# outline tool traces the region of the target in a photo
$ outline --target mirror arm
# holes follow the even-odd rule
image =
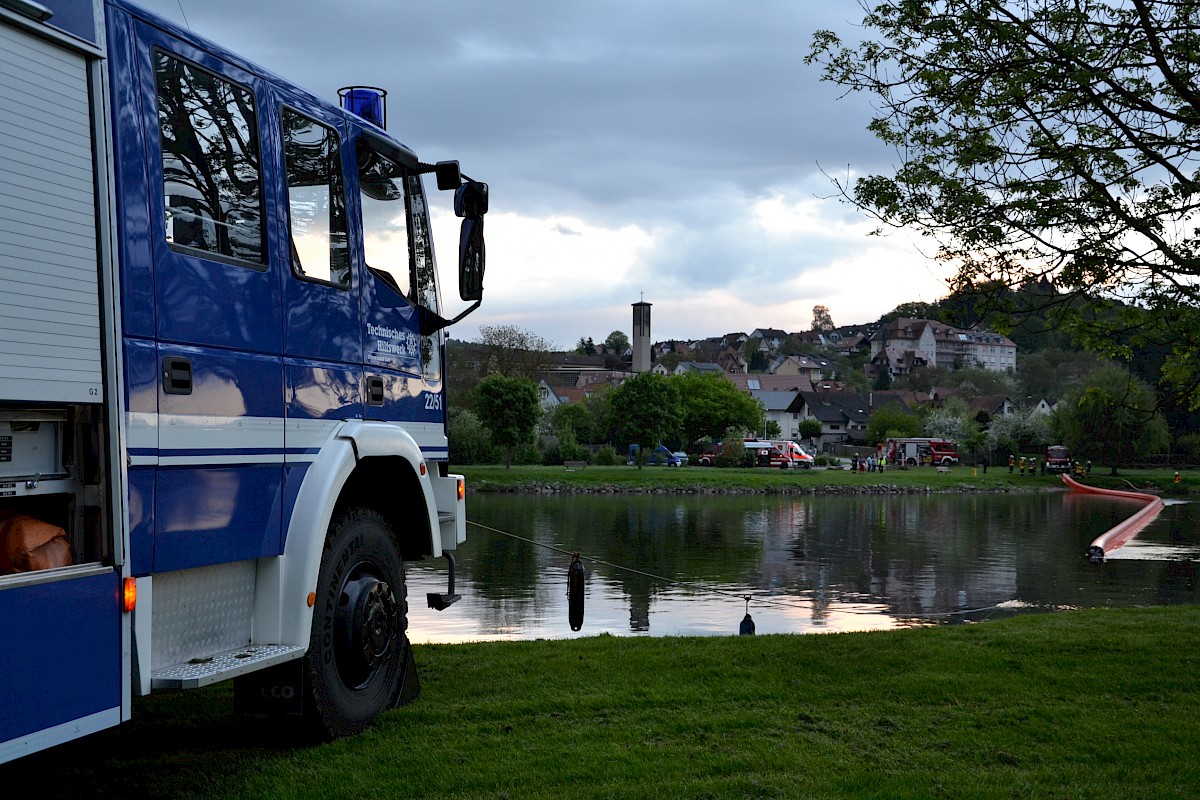
[[[418,306],[418,312],[420,332],[421,336],[427,336],[457,323],[478,308],[483,300],[480,299],[452,319],[448,320],[422,306]]]

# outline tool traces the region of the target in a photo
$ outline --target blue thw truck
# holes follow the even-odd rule
[[[354,734],[385,710],[416,696],[417,678],[408,637],[404,561],[447,557],[447,591],[426,598],[439,611],[455,601],[453,550],[465,540],[464,481],[447,468],[445,330],[482,301],[487,185],[463,176],[456,161],[427,165],[386,130],[386,92],[350,86],[330,103],[124,0],[0,0],[0,763],[121,724],[131,716],[132,698],[158,690],[185,690],[234,679],[239,709],[296,715],[322,738]],[[471,306],[450,321],[443,314],[425,183],[449,193],[461,222],[458,258],[459,297]]]

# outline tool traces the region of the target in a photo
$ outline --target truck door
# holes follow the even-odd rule
[[[345,176],[354,166],[344,142],[344,122],[299,98],[286,98],[278,107],[285,196],[279,202],[287,209],[289,268],[284,279],[284,365],[286,432],[285,480],[289,499],[298,490],[308,465],[342,419],[362,418],[362,331],[359,306],[361,276],[351,268],[349,215]]]
[[[274,555],[282,552],[280,511],[284,452],[281,273],[287,265],[287,251],[266,222],[275,218],[275,198],[265,191],[276,163],[264,158],[264,136],[273,111],[264,101],[266,83],[213,54],[185,44],[160,29],[139,21],[135,29],[143,98],[142,119],[146,130],[155,316],[154,341],[158,366],[158,460],[154,492],[153,570],[159,572]]]
[[[38,520],[37,534],[6,521],[0,533],[0,763],[120,723],[123,714],[122,643],[129,628],[118,601],[123,553],[97,472],[111,469],[112,459],[102,468],[103,449],[83,445],[108,441],[106,404],[120,402],[105,379],[102,292],[98,264],[108,263],[99,248],[107,218],[97,197],[107,197],[108,179],[93,157],[93,143],[103,140],[90,90],[101,77],[100,46],[60,35],[48,27],[0,9],[0,342],[0,515]],[[56,529],[53,558],[11,557]]]
[[[423,336],[420,329],[421,309],[438,312],[438,290],[432,243],[421,180],[415,169],[415,160],[368,135],[359,134],[356,141],[358,204],[362,222],[362,284],[364,403],[364,416],[403,422],[428,457],[446,458],[442,372],[442,332]]]

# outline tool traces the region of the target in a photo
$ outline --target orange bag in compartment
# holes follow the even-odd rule
[[[69,566],[72,562],[70,547],[64,529],[27,515],[9,512],[0,514],[0,574],[33,571],[58,567]]]

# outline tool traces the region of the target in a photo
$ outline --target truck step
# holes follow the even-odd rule
[[[303,646],[267,644],[263,645],[252,645],[173,665],[152,672],[152,687],[156,689],[191,689],[201,687],[301,657],[306,650]]]

